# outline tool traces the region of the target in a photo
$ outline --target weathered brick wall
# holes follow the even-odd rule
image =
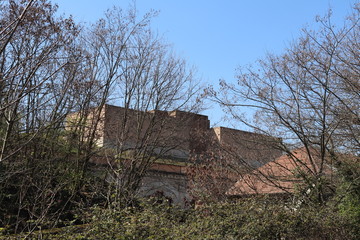
[[[104,138],[105,118],[105,108],[100,109],[98,108],[92,108],[86,110],[82,112],[75,112],[70,114],[66,117],[66,121],[65,128],[68,131],[72,131],[77,134],[83,135],[83,141],[86,141],[92,138],[93,131],[96,127],[94,138],[95,141],[98,146],[103,146],[104,142]]]
[[[229,128],[221,127],[217,127],[213,128],[213,132],[214,136],[220,147],[220,151],[222,150],[227,152],[240,162],[244,161],[243,162],[255,168],[259,167],[270,161],[272,161],[281,155],[282,151],[276,148],[280,142],[280,139],[260,134],[243,131]]]
[[[167,150],[166,155],[181,158],[188,158],[189,154],[192,150],[199,150],[199,145],[195,140],[194,133],[199,130],[206,131],[209,129],[209,120],[206,116],[179,111],[166,112],[162,111],[154,111],[144,112],[107,105],[105,107],[105,117],[103,143],[104,146],[113,147],[122,145],[125,149],[142,145],[153,146],[157,146],[158,151]]]
[[[97,145],[110,149],[119,147],[123,150],[145,146],[152,147],[153,153],[160,153],[166,150],[160,159],[165,160],[170,159],[177,161],[188,161],[190,156],[213,154],[225,157],[224,161],[238,161],[240,166],[245,163],[255,168],[275,159],[281,155],[281,151],[274,149],[274,145],[279,144],[279,139],[258,134],[222,127],[210,128],[210,124],[207,116],[180,111],[155,111],[143,112],[109,105],[105,105],[101,113],[101,118],[97,130]],[[155,195],[160,192],[172,199],[174,203],[182,205],[190,199],[187,192],[188,180],[184,168],[174,164],[154,163],[142,182],[140,192],[141,196]],[[108,164],[104,157],[99,156],[93,161],[102,164]],[[91,129],[94,114],[90,113],[86,122]],[[71,118],[77,118],[75,113]],[[234,178],[229,175],[224,178]]]

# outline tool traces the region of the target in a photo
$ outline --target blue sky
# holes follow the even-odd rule
[[[261,58],[268,52],[280,54],[291,42],[299,36],[302,28],[307,26],[312,27],[316,26],[315,21],[315,15],[325,15],[330,7],[333,11],[333,20],[336,25],[343,24],[345,17],[350,13],[353,5],[358,0],[180,0],[137,0],[136,5],[140,15],[152,9],[161,11],[152,24],[153,29],[164,35],[165,39],[172,44],[175,52],[197,68],[197,72],[204,84],[217,85],[219,79],[224,79],[228,81],[235,81],[235,69],[239,66],[244,66],[254,63],[257,59]],[[83,22],[93,22],[102,16],[104,11],[114,5],[127,8],[132,1],[128,0],[52,0],[59,5],[59,12],[73,15],[75,20]],[[213,124],[225,126],[231,126],[228,122],[220,121],[223,114],[213,103],[211,108],[203,113],[209,116]]]

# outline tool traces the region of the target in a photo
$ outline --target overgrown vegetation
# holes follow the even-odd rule
[[[357,239],[359,235],[358,230],[358,223],[340,213],[339,209],[331,204],[320,209],[312,206],[303,206],[297,209],[293,208],[285,200],[262,197],[263,198],[254,198],[244,199],[235,203],[221,203],[206,205],[196,209],[182,209],[171,206],[165,201],[159,204],[149,200],[141,202],[135,207],[130,207],[116,210],[93,207],[85,220],[86,224],[66,227],[58,229],[39,231],[33,233],[29,236],[35,238],[39,236],[45,239]]]
[[[196,99],[198,88],[191,70],[184,60],[175,56],[170,48],[150,27],[150,22],[157,12],[150,12],[139,18],[133,6],[126,10],[115,7],[109,10],[94,24],[85,26],[75,23],[72,19],[57,15],[57,7],[47,0],[7,0],[0,3],[0,225],[5,233],[19,233],[64,226],[69,223],[81,223],[80,215],[95,204],[116,208],[134,205],[141,181],[150,165],[162,156],[164,150],[158,147],[156,156],[148,154],[154,152],[154,148],[169,140],[161,137],[165,122],[155,114],[145,115],[148,110],[177,110],[197,111],[199,103]],[[116,137],[114,147],[101,156],[111,163],[117,163],[99,170],[100,166],[93,166],[90,160],[105,152],[98,144],[98,127],[104,119],[103,112],[105,104],[110,102],[123,107],[125,113],[118,117],[123,121],[114,129],[110,129]],[[132,155],[124,161],[115,162],[130,149]]]
[[[171,54],[171,50],[151,30],[149,24],[156,13],[152,12],[139,19],[134,10],[125,11],[118,8],[111,9],[93,26],[79,26],[70,18],[56,17],[56,7],[46,0],[11,0],[0,3],[0,233],[4,239],[32,238],[45,239],[360,239],[360,167],[359,163],[360,115],[360,78],[359,59],[360,9],[356,5],[353,13],[342,29],[337,29],[330,23],[331,15],[319,20],[320,31],[305,31],[303,36],[282,56],[270,55],[259,63],[259,70],[249,69],[239,72],[238,85],[221,81],[222,88],[220,93],[208,91],[212,99],[220,103],[236,119],[271,138],[284,139],[280,149],[290,154],[293,147],[304,147],[314,166],[303,179],[307,185],[304,191],[281,198],[270,196],[256,196],[229,200],[224,187],[211,179],[222,180],[220,174],[228,172],[239,173],[241,159],[229,150],[223,157],[215,156],[207,159],[205,171],[210,174],[198,179],[207,191],[198,190],[203,204],[184,209],[172,205],[165,199],[138,199],[136,193],[150,165],[156,161],[165,161],[162,154],[172,148],[168,144],[175,141],[160,133],[167,124],[154,114],[150,120],[142,113],[151,110],[198,110],[201,106],[196,97],[199,89],[194,82],[195,78],[184,61]],[[121,126],[116,129],[117,145],[108,151],[97,146],[97,128],[100,124],[102,110],[108,101],[114,101],[125,108]],[[122,156],[127,156],[126,164],[109,165],[105,170],[91,163],[91,159],[104,151],[109,162],[119,161]],[[243,118],[242,107],[255,107],[258,111],[252,120]],[[72,127],[65,128],[68,115],[75,112]],[[127,144],[131,134],[136,137],[130,148]],[[330,167],[331,178],[324,180]],[[315,158],[313,149],[321,154]],[[320,164],[314,162],[316,158],[320,159]]]

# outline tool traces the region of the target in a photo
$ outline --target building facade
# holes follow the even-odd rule
[[[113,149],[130,159],[132,151],[140,151],[144,154],[154,156],[154,160],[150,164],[142,180],[139,195],[148,196],[160,193],[169,198],[175,203],[183,205],[191,199],[188,192],[188,169],[198,163],[194,159],[205,158],[209,155],[217,155],[219,160],[232,157],[232,161],[239,161],[239,166],[243,165],[248,167],[257,168],[273,160],[281,155],[281,151],[275,149],[275,145],[279,143],[279,139],[259,134],[222,127],[210,128],[210,122],[207,116],[183,111],[150,111],[144,112],[110,105],[106,105],[101,109],[96,129],[96,146],[106,149]],[[113,164],[107,159],[99,156],[91,160],[97,164]],[[93,122],[94,114],[89,114],[85,124]],[[68,117],[75,120],[76,113]],[[220,154],[224,151],[228,154]]]

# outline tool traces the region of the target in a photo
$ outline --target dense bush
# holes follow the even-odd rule
[[[140,202],[138,206],[118,210],[95,207],[86,217],[87,224],[69,227],[50,232],[43,231],[41,236],[46,239],[358,239],[360,235],[356,234],[357,224],[350,222],[332,206],[324,206],[320,208],[305,206],[299,209],[290,208],[290,204],[280,200],[270,202],[268,198],[255,198],[253,199],[244,199],[235,203],[222,203],[209,205],[194,209],[182,209],[171,206],[166,202],[158,204],[153,201]],[[39,236],[39,232],[34,232],[33,237]]]

